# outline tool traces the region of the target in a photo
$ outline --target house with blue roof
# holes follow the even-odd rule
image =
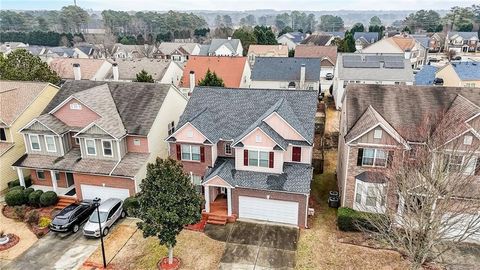
[[[415,76],[415,85],[422,85],[424,86],[429,85],[433,85],[436,75],[438,68],[434,66],[428,65],[424,65],[421,70],[416,73]]]
[[[444,86],[459,87],[480,87],[480,62],[472,61],[464,61],[462,62],[454,62],[450,63],[444,67],[437,71],[436,77],[444,79]]]
[[[294,50],[296,46],[296,45],[300,44],[303,40],[309,36],[308,34],[299,32],[289,32],[291,33],[286,33],[277,38],[277,42],[284,45],[288,46],[289,51],[290,50]]]
[[[355,44],[356,50],[360,50],[378,41],[379,39],[379,33],[377,32],[355,32],[354,35]]]

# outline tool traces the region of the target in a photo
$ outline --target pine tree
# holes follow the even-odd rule
[[[154,79],[153,79],[152,75],[148,74],[145,70],[143,70],[137,74],[136,75],[136,79],[133,81],[137,82],[141,82],[154,83]]]
[[[169,264],[173,263],[173,249],[176,244],[176,238],[186,225],[194,224],[200,221],[201,217],[201,206],[203,199],[201,195],[196,191],[190,180],[190,178],[183,170],[181,163],[169,158],[164,160],[157,157],[155,162],[147,165],[147,175],[140,185],[141,191],[137,196],[139,204],[138,208],[134,210],[134,215],[143,221],[136,224],[142,232],[144,237],[156,236],[159,240],[161,245],[166,245],[169,249]]]
[[[217,73],[214,72],[212,73],[209,68],[204,78],[203,79],[199,81],[198,85],[201,86],[213,86],[224,87],[224,83],[222,79],[215,74]]]
[[[5,80],[32,81],[49,82],[53,84],[58,84],[61,80],[55,71],[51,70],[49,66],[38,57],[31,54],[24,49],[18,49],[4,57],[0,56],[0,79]]]

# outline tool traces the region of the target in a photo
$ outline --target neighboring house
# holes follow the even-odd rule
[[[444,86],[461,87],[480,87],[480,62],[453,62],[449,63],[445,66],[437,71],[436,77],[443,79],[444,83],[443,84]]]
[[[5,42],[0,45],[0,53],[4,55],[6,55],[12,52],[13,50],[23,48],[28,50],[29,45],[21,42]]]
[[[62,46],[58,47],[46,47],[47,51],[46,50],[46,55],[47,59],[64,58],[79,58],[78,55],[79,50],[75,50],[74,48],[64,47],[65,46]],[[82,57],[85,58],[87,57]]]
[[[174,133],[166,139],[170,144],[170,156],[182,162],[184,171],[191,176],[192,183],[202,190],[206,200],[204,213],[209,223],[225,224],[225,222],[237,219],[251,219],[283,223],[305,228],[307,224],[308,203],[313,169],[311,165],[314,135],[314,122],[317,104],[317,91],[296,91],[264,89],[235,89],[199,87],[193,93]]]
[[[345,37],[345,32],[323,32],[324,34],[332,36],[334,39],[337,38],[344,39]]]
[[[216,73],[216,75],[222,79],[225,87],[232,88],[246,88],[250,86],[251,69],[246,57],[214,56],[191,56],[185,66],[182,79],[180,85],[182,92],[187,93],[192,92],[195,86],[198,86],[198,82],[204,78],[208,70]]]
[[[405,59],[404,54],[385,54],[347,53],[342,53],[337,58],[337,63],[335,66],[335,70],[333,82],[333,95],[337,109],[341,109],[345,90],[347,84],[389,84],[412,85],[414,81],[414,74],[409,60]]]
[[[433,85],[436,77],[436,73],[438,69],[437,67],[429,65],[424,65],[415,75],[415,85]]]
[[[288,47],[289,50],[294,50],[296,46],[302,42],[308,35],[300,32],[289,32],[291,33],[286,33],[281,36],[277,38],[277,42]]]
[[[443,51],[445,44],[446,34],[444,33],[435,33],[430,37],[429,46],[429,52],[435,53]]]
[[[127,59],[146,58],[144,57],[152,58],[155,50],[155,46],[146,44],[142,45],[125,45],[118,43],[114,45],[113,50],[113,58],[118,59]]]
[[[386,38],[380,40],[360,50],[363,53],[403,53],[405,58],[409,60],[411,64],[414,69],[422,66],[426,63],[427,55],[427,47],[425,47],[413,37],[395,36],[394,37]]]
[[[297,58],[257,57],[252,71],[251,82],[251,88],[270,89],[281,89],[304,90],[311,90],[320,91],[320,81],[321,59],[315,58]]]
[[[312,34],[305,38],[301,43],[301,44],[319,46],[329,46],[335,37],[331,35],[325,34]]]
[[[168,144],[161,140],[173,132],[174,127],[186,105],[187,100],[174,86],[165,84],[116,82],[68,81],[62,87],[59,92],[41,115],[30,122],[20,130],[24,137],[27,148],[26,154],[12,165],[17,169],[19,179],[23,180],[22,169],[30,169],[32,181],[35,189],[52,190],[61,195],[72,196],[79,200],[98,198],[104,200],[112,197],[124,199],[137,193],[142,179],[146,177],[146,165],[159,157],[166,158],[168,154]]]
[[[215,39],[217,38],[212,39],[210,44],[200,46],[200,50],[199,55],[208,56],[243,56],[243,48],[240,39],[233,39],[230,37],[227,39]]]
[[[133,60],[119,59],[118,61],[112,62],[112,67],[110,71],[106,76],[106,80],[121,81],[135,81],[137,74],[144,70],[150,75],[151,75],[156,83],[171,84],[178,86],[183,74],[183,68],[178,64],[171,60],[142,58]]]
[[[171,59],[177,62],[182,62],[182,63],[187,61],[190,55],[200,55],[200,45],[197,43],[186,43],[166,42],[162,42],[157,48],[154,54],[155,58],[167,59]]]
[[[446,37],[445,46],[445,52],[452,50],[458,53],[463,52],[476,52],[480,46],[478,32],[448,32]]]
[[[55,58],[49,62],[50,68],[56,72],[62,79],[67,80],[105,80],[109,72],[111,72],[112,64],[106,60],[98,59],[57,58]]]
[[[247,55],[250,65],[253,65],[256,57],[288,57],[288,47],[285,45],[250,45],[249,48]]]
[[[93,58],[95,54],[95,49],[94,45],[86,43],[82,44],[76,44],[74,48],[77,52],[79,56],[78,58]]]
[[[37,56],[42,57],[46,54],[47,50],[48,49],[44,46],[31,45],[33,46],[29,46],[26,48],[25,49],[31,53],[33,55]]]
[[[7,182],[18,179],[16,171],[12,169],[11,165],[26,152],[23,137],[18,131],[20,129],[34,118],[39,116],[58,91],[58,87],[48,83],[36,82],[10,81],[0,81],[0,193],[7,188]]]
[[[301,45],[297,45],[295,52],[295,58],[316,58],[321,59],[321,71],[320,76],[324,79],[327,73],[333,73],[335,65],[337,60],[337,46],[319,46]]]
[[[394,191],[390,192],[388,178],[385,174],[389,167],[401,165],[404,158],[415,158],[416,148],[423,143],[423,134],[418,134],[421,127],[429,117],[435,117],[437,113],[447,115],[451,112],[461,128],[455,132],[451,142],[457,138],[464,144],[469,140],[478,140],[478,127],[480,111],[480,88],[461,88],[430,86],[412,86],[360,85],[348,85],[346,92],[341,116],[340,127],[337,170],[337,182],[341,197],[341,206],[367,212],[384,213],[387,207],[391,207],[401,215],[405,206]],[[479,185],[472,187],[472,194],[459,194],[457,198],[461,201],[479,198]],[[478,175],[479,160],[475,158],[470,166],[462,166],[466,173]]]
[[[354,34],[355,46],[356,50],[360,50],[378,41],[379,39],[379,33],[377,32],[355,32]]]

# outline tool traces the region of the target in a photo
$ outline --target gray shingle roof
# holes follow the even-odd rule
[[[300,91],[284,90],[256,89],[241,89],[196,87],[188,103],[184,112],[180,118],[177,129],[189,122],[193,125],[209,139],[212,143],[216,143],[219,139],[228,140],[233,140],[240,137],[247,130],[251,130],[260,125],[264,117],[275,111],[291,125],[310,143],[313,141],[314,131],[314,118],[316,110],[317,98],[317,92],[304,90]]]
[[[83,80],[68,81],[62,86],[60,90],[43,112],[44,115],[49,112],[70,96],[80,92],[86,90],[103,85],[107,85],[116,108],[116,112],[118,113],[125,128],[128,134],[147,135],[151,128],[156,117],[171,86],[166,84],[150,83],[118,82],[107,82]],[[98,97],[93,95],[92,98]]]
[[[235,168],[235,160],[232,158],[218,158],[214,166],[208,175],[205,176],[204,182],[207,181],[217,175],[234,187],[267,190],[281,191],[294,193],[309,194],[310,192],[310,185],[312,178],[312,168],[309,164],[291,163],[284,163],[283,174],[275,174],[249,171],[237,170]]]
[[[470,39],[474,38],[478,39],[478,33],[476,32],[449,32],[448,35],[449,39],[453,39],[451,38],[457,35],[461,36],[464,39]]]
[[[290,32],[283,35],[281,36],[285,36],[293,41],[293,42],[298,44],[299,43],[306,37],[306,34],[299,32]]]
[[[238,39],[212,39],[211,43],[208,49],[208,53],[211,54],[215,53],[215,51],[223,45],[225,45],[228,49],[232,51],[232,53],[236,53],[238,47],[240,43],[240,40]]]
[[[252,80],[265,81],[300,81],[300,70],[303,63],[306,68],[305,73],[305,81],[320,81],[320,73],[321,59],[317,58],[300,58],[264,57],[256,57],[251,76]]]
[[[158,59],[141,58],[137,59],[120,59],[112,63],[118,63],[119,80],[128,80],[132,81],[136,79],[136,75],[144,69],[155,81],[160,81],[163,77],[167,69],[172,62],[172,60],[164,59]],[[109,74],[105,77],[109,78],[113,78],[112,70],[110,70]]]
[[[373,43],[378,41],[379,39],[379,33],[377,32],[355,32],[354,35],[354,40],[361,39],[362,39],[368,43]]]

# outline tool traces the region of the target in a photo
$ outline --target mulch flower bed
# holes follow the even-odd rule
[[[54,206],[45,207],[39,208],[35,208],[28,206],[20,206],[23,208],[22,211],[23,219],[18,217],[17,212],[15,207],[5,205],[2,210],[3,215],[8,218],[27,223],[26,218],[29,212],[34,211],[38,211],[40,217],[47,217],[53,220],[53,218],[57,211],[56,211]],[[43,236],[49,232],[48,226],[44,228],[40,228],[37,224],[28,224],[29,229],[39,238]],[[18,210],[18,205],[17,208]]]
[[[166,257],[162,259],[162,260],[158,262],[157,266],[159,270],[176,270],[180,268],[181,264],[181,262],[179,258],[175,257],[173,257],[173,262],[172,264],[168,264],[168,257]]]
[[[17,235],[13,234],[7,234],[7,235],[9,238],[9,242],[5,243],[7,244],[0,245],[0,251],[3,251],[8,249],[14,246],[18,243],[20,239]]]

